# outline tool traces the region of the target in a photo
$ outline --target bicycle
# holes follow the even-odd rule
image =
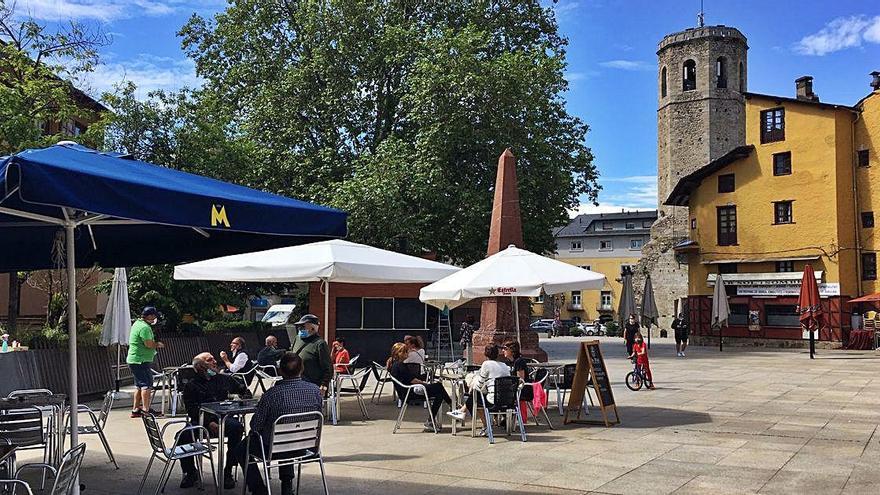
[[[643,384],[647,384],[649,387],[653,385],[647,378],[644,367],[637,363],[637,358],[631,358],[631,361],[634,365],[634,369],[626,375],[625,381],[627,386],[630,390],[637,391],[642,388]]]

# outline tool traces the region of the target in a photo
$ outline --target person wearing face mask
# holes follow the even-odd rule
[[[252,395],[247,387],[240,381],[229,375],[219,373],[217,360],[208,352],[195,356],[192,363],[196,376],[187,382],[183,390],[183,399],[191,425],[199,425],[202,404],[227,400],[232,393],[248,399]],[[232,473],[236,458],[232,453],[243,437],[244,427],[236,418],[227,417],[224,430],[228,445],[226,461],[224,465],[223,482],[225,490],[234,488],[235,482]],[[181,468],[184,475],[180,487],[189,488],[195,485],[200,478],[194,463],[194,457],[181,459]],[[212,415],[206,415],[204,425],[213,437],[219,433],[218,419]],[[192,442],[191,432],[186,432],[181,437],[181,444]]]
[[[133,396],[133,402],[131,418],[139,418],[144,413],[149,413],[155,416],[162,416],[161,412],[153,410],[150,406],[153,381],[151,368],[157,349],[161,349],[165,345],[155,339],[153,327],[157,325],[159,313],[155,307],[148,306],[143,309],[142,316],[133,323],[130,333],[129,348],[126,361],[134,378],[136,390]]]
[[[632,347],[632,353],[629,355],[630,359],[635,358],[638,365],[639,365],[644,369],[647,380],[647,389],[654,389],[654,386],[648,358],[647,347],[643,341],[643,337],[640,332],[635,332],[634,341]]]
[[[326,394],[328,386],[333,375],[333,367],[328,343],[318,335],[319,321],[317,316],[310,314],[305,314],[296,324],[300,329],[291,349],[296,354],[303,360],[303,370],[302,379],[319,386],[322,394]]]

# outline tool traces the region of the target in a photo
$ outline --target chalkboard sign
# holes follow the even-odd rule
[[[608,415],[608,410],[613,410],[614,414],[615,424],[621,422],[616,407],[610,381],[598,341],[582,342],[579,348],[575,375],[572,383],[568,406],[565,411],[564,424],[575,423],[594,424],[599,422],[592,420],[580,419],[584,409],[583,405],[585,396],[588,392],[588,387],[592,386],[596,394],[599,408],[602,414],[604,426],[611,426]],[[575,418],[570,419],[569,415],[574,412],[578,413]]]

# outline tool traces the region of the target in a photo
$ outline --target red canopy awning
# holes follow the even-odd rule
[[[821,304],[818,287],[815,277],[814,271],[811,265],[807,263],[804,270],[800,293],[798,301],[798,311],[801,324],[807,329],[820,329],[826,326],[825,315],[822,309]]]
[[[855,299],[849,300],[848,303],[874,302],[880,302],[880,292],[859,297]]]

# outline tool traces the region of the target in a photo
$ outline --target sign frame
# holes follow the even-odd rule
[[[620,423],[620,418],[607,370],[598,340],[580,342],[578,353],[577,364],[568,403],[565,409],[564,424],[604,424],[607,428]],[[582,419],[583,402],[590,386],[592,386],[596,395],[596,405],[602,413],[602,421]],[[604,380],[607,397],[603,395],[600,380]],[[614,421],[609,421],[609,411],[614,412]],[[570,414],[576,413],[576,417],[570,418]],[[610,397],[610,404],[606,401]],[[596,352],[591,352],[592,348]]]

